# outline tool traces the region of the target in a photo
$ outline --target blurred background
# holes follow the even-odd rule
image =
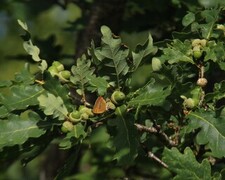
[[[151,32],[155,43],[167,39],[171,39],[173,31],[178,31],[182,29],[181,19],[189,10],[193,11],[197,10],[203,6],[210,6],[212,2],[208,0],[108,0],[29,0],[1,0],[0,5],[0,80],[4,80],[13,79],[15,73],[20,71],[23,67],[25,62],[30,62],[33,73],[37,71],[37,67],[32,61],[23,48],[23,41],[20,36],[23,32],[17,23],[17,19],[27,23],[33,43],[40,48],[40,57],[48,61],[49,64],[56,59],[61,62],[68,68],[74,64],[75,60],[85,53],[90,44],[93,39],[97,47],[100,42],[100,25],[108,25],[116,35],[120,35],[123,42],[131,48],[133,48],[139,43],[143,42],[146,38],[148,33]],[[57,164],[61,157],[56,150],[53,159],[52,165],[49,171],[49,175],[41,177],[40,171],[49,159],[52,150],[50,146],[41,156],[32,161],[24,167],[21,164],[19,157],[14,157],[7,167],[0,167],[0,179],[5,180],[20,180],[51,179],[57,170]],[[53,149],[57,148],[53,144]]]

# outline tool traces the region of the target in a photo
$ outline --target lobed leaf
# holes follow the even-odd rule
[[[89,79],[89,84],[92,86],[88,88],[89,90],[93,92],[93,91],[97,91],[100,96],[102,96],[107,92],[108,84],[108,83],[105,78],[101,77],[90,76],[86,77]]]
[[[157,85],[153,79],[149,82],[149,84],[144,87],[145,88],[139,90],[139,92],[137,92],[138,95],[130,100],[128,103],[129,106],[137,106],[142,105],[140,106],[147,105],[158,106],[162,105],[162,104],[165,100],[167,96],[171,93],[171,88],[169,85],[165,88],[164,86],[167,84],[162,85],[158,84]]]
[[[172,147],[174,148],[171,149],[165,148],[163,154],[163,158],[162,160],[168,165],[168,169],[175,173],[177,175],[172,179],[177,180],[189,179],[198,180],[196,179],[203,180],[201,179],[207,180],[211,180],[211,167],[209,161],[205,159],[200,163],[196,160],[195,156],[191,149],[188,147],[184,150],[184,154],[180,153],[177,148]]]
[[[91,61],[86,59],[86,57],[84,54],[82,57],[77,59],[77,64],[76,66],[72,66],[71,70],[73,75],[70,77],[70,81],[75,85],[78,87],[76,88],[82,89],[84,91],[85,86],[88,84],[89,80],[87,77],[87,76],[91,76],[94,72],[94,68],[91,67]]]
[[[0,137],[0,148],[2,148],[8,146],[12,146],[18,144],[22,144],[28,140],[28,138],[35,138],[39,137],[45,133],[46,132],[45,128],[47,127],[43,126],[39,126],[38,123],[41,119],[36,113],[32,112],[30,112],[28,116],[28,118],[24,118],[17,115],[10,115],[7,120],[1,120],[0,123],[0,132],[1,130]]]
[[[54,96],[53,94],[47,93],[47,96],[43,95],[40,95],[38,98],[39,104],[40,102],[40,107],[43,109],[45,114],[48,115],[53,115],[53,118],[58,118],[60,120],[64,120],[68,113],[67,108],[65,106],[63,101],[61,97],[57,96],[59,97]]]
[[[70,106],[74,106],[70,103],[70,99],[68,95],[69,94],[69,90],[63,85],[61,84],[59,80],[51,76],[52,75],[48,72],[46,72],[45,77],[45,82],[43,86],[43,88],[49,92],[50,93],[56,96],[57,98],[57,96],[61,97],[64,103],[67,108],[68,109],[72,107]]]
[[[121,44],[121,40],[120,38],[113,35],[110,29],[106,26],[102,26],[101,29],[102,35],[103,35],[101,39],[102,40],[102,44],[101,47],[94,49],[94,56],[100,61],[104,61],[104,65],[108,67],[113,69],[114,71],[115,72],[111,74],[116,76],[117,82],[119,84],[121,74],[122,75],[124,75],[128,73],[129,67],[126,61],[127,57],[128,57],[129,51],[127,47]]]
[[[30,41],[25,41],[23,44],[23,46],[26,52],[30,55],[31,55],[33,60],[37,62],[41,61],[40,57],[39,56],[40,50],[37,46],[33,45],[34,44]]]
[[[150,54],[152,53],[156,53],[157,49],[154,45],[153,47],[153,40],[151,34],[149,34],[148,38],[144,44],[142,45],[138,44],[134,52],[132,52],[133,61],[134,65],[134,70],[136,70],[139,66],[144,57],[145,57]]]
[[[171,64],[175,63],[184,62],[190,63],[194,64],[194,62],[191,55],[191,48],[192,50],[191,43],[189,41],[181,42],[180,40],[176,39],[175,39],[169,47],[163,49],[164,55],[161,56],[161,58],[167,61]]]
[[[225,130],[224,132],[225,126],[225,118],[223,117],[215,117],[214,112],[208,111],[197,110],[194,112],[190,112],[187,117],[189,118],[189,122],[188,127],[189,128],[193,130],[201,128],[196,137],[196,140],[199,145],[206,145],[211,149],[212,153],[212,155],[219,158],[224,157],[225,157]]]
[[[39,105],[38,104],[37,97],[45,91],[40,86],[36,85],[22,85],[20,86],[13,86],[11,89],[12,95],[8,96],[2,96],[1,101],[2,99],[2,104],[10,111],[16,110],[25,109],[29,106]]]

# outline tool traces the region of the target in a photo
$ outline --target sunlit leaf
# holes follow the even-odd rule
[[[17,19],[18,24],[26,31],[28,31],[28,27],[26,23],[21,21],[20,19]]]
[[[92,86],[88,88],[90,91],[97,91],[100,96],[103,96],[106,92],[108,87],[108,83],[105,78],[101,77],[90,76],[86,77],[89,79],[89,84]]]
[[[38,98],[39,104],[40,102],[40,107],[43,109],[45,114],[48,115],[53,115],[53,118],[58,118],[60,120],[64,120],[68,113],[67,108],[65,106],[63,101],[61,97],[57,96],[59,97],[54,96],[53,94],[47,93],[47,96],[43,95],[40,95]]]
[[[37,97],[41,95],[39,94],[42,94],[44,90],[38,85],[23,85],[19,86],[13,86],[11,89],[12,94],[9,96],[4,96],[2,100],[2,104],[10,111],[17,109],[25,109],[29,106],[37,105],[38,104]]]
[[[24,118],[17,115],[13,115],[9,116],[7,120],[1,120],[0,123],[0,148],[7,146],[12,146],[18,144],[22,144],[30,138],[36,138],[40,136],[45,133],[46,129],[45,131],[46,127],[44,126],[38,125],[38,122],[42,119],[35,113],[31,112],[27,118],[23,119]]]
[[[25,41],[23,44],[23,46],[27,53],[32,56],[32,59],[37,62],[41,61],[41,60],[39,56],[40,50],[37,46],[33,45],[34,44],[30,41]]]
[[[72,105],[69,98],[68,93],[69,95],[69,90],[63,85],[61,84],[59,80],[53,77],[52,77],[50,73],[46,72],[45,75],[45,82],[43,86],[43,88],[57,97],[58,96],[60,96],[62,99],[64,103],[68,110],[69,110],[69,107],[70,109]]]

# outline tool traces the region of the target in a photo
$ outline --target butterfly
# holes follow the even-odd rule
[[[107,104],[105,99],[101,96],[100,96],[96,99],[93,109],[93,113],[96,114],[101,114],[105,112],[106,110],[107,112]]]

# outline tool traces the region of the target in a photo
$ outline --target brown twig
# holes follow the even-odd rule
[[[148,151],[148,157],[156,161],[162,165],[163,167],[168,168],[168,165],[165,163],[160,159],[156,156],[154,155],[155,154],[150,151]]]
[[[167,135],[167,134],[160,130],[159,128],[157,129],[153,127],[147,127],[143,125],[135,123],[134,125],[136,126],[139,131],[143,131],[151,133],[157,133],[161,135],[171,146],[176,146],[177,144],[177,143],[170,139]]]

